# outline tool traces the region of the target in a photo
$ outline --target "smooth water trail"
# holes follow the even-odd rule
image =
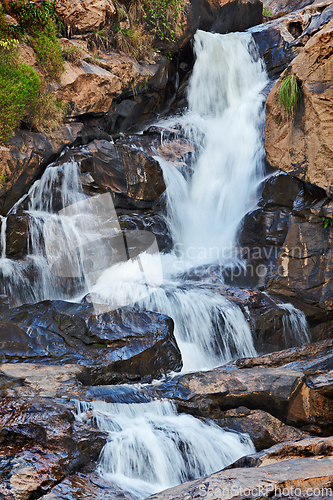
[[[189,110],[183,117],[166,121],[169,127],[180,124],[184,138],[197,147],[190,163],[193,173],[188,172],[182,177],[182,173],[172,171],[176,168],[162,163],[168,186],[167,195],[169,223],[178,252],[194,264],[206,263],[219,259],[224,263],[233,250],[240,220],[257,201],[258,187],[264,176],[264,150],[262,136],[265,118],[263,90],[268,82],[266,71],[262,61],[258,56],[251,35],[247,33],[235,33],[227,35],[214,34],[198,31],[195,36],[195,48],[196,60],[189,86],[188,96]]]
[[[282,317],[285,341],[287,347],[301,346],[305,343],[309,343],[311,340],[309,329],[305,314],[304,312],[299,310],[290,303],[279,303],[278,307],[287,312]]]
[[[186,282],[186,277],[180,280],[179,275],[198,265],[216,262],[225,266],[233,257],[237,229],[242,218],[256,200],[258,186],[263,178],[263,164],[264,152],[260,130],[264,124],[264,96],[261,92],[267,83],[267,75],[261,60],[257,56],[251,35],[244,33],[219,35],[198,31],[195,36],[196,61],[188,90],[189,110],[181,117],[171,118],[163,122],[167,128],[180,128],[179,137],[195,145],[195,152],[187,168],[178,169],[175,165],[159,159],[166,182],[167,218],[174,242],[175,251],[167,256],[158,256],[162,263],[164,278],[163,285],[153,290],[140,301],[140,288],[144,292],[144,284],[139,276],[137,280],[131,279],[131,264],[126,263],[116,269],[117,276],[123,273],[124,278],[116,281],[112,279],[113,269],[105,270],[91,290],[96,302],[114,304],[121,296],[121,303],[136,303],[138,307],[168,314],[175,320],[175,333],[177,341],[182,348],[185,370],[194,370],[214,367],[235,357],[255,355],[250,328],[240,310],[227,299],[208,287],[204,290],[193,282]],[[156,257],[145,257],[151,261],[150,268],[156,267]]]
[[[7,217],[0,216],[1,224],[0,239],[0,243],[1,255],[0,259],[6,259],[6,235],[7,221]]]
[[[255,449],[248,435],[223,430],[212,422],[203,422],[189,415],[178,415],[173,402],[155,400],[147,403],[108,403],[97,401],[88,403],[78,402],[76,406],[76,419],[85,421],[109,433],[109,440],[102,450],[99,465],[100,474],[141,499],[161,490],[174,486],[183,482],[201,477],[223,468],[246,454],[254,453]]]

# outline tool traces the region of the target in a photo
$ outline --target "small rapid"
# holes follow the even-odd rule
[[[89,402],[76,402],[76,417],[79,422],[83,420],[100,429],[108,432],[110,438],[102,451],[99,464],[99,471],[104,477],[141,499],[154,493],[176,485],[188,480],[199,478],[221,469],[246,454],[254,453],[255,449],[248,435],[223,430],[212,422],[203,422],[189,415],[179,415],[171,402],[156,400],[142,403],[107,403],[99,401]]]

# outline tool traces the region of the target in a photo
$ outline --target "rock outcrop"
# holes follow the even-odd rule
[[[104,26],[109,18],[116,14],[116,8],[112,0],[56,0],[55,5],[57,14],[64,19],[67,29],[79,33],[84,33],[90,31],[92,31]]]
[[[327,314],[331,315],[333,288],[330,268],[332,260],[332,244],[333,204],[331,198],[327,197],[324,190],[286,174],[272,175],[265,183],[257,208],[245,216],[239,238],[244,257],[248,259],[250,269],[258,265],[265,276],[268,293],[283,296],[288,300],[296,300],[296,306],[304,311],[311,325],[317,328],[320,316],[322,322],[328,321],[326,335],[330,335],[331,328]],[[307,310],[308,305],[317,308],[317,314]],[[319,340],[318,331],[314,335],[313,340]]]
[[[0,393],[1,397],[0,416],[0,466],[1,472],[0,497],[11,500],[34,498],[41,496],[65,477],[84,467],[94,468],[99,455],[107,440],[107,434],[96,429],[83,422],[76,421],[73,414],[74,405],[70,398],[83,397],[82,386],[77,378],[80,367],[71,365],[42,367],[25,364],[2,365],[0,367]]]
[[[264,58],[269,76],[274,77],[278,76],[299,53],[308,40],[312,36],[321,29],[332,19],[333,13],[333,8],[331,0],[325,0],[321,2],[316,2],[300,10],[296,11],[254,27],[249,30],[252,34],[256,43],[260,56]],[[287,4],[283,1],[283,5]]]
[[[282,15],[302,9],[307,6],[321,4],[321,0],[286,0],[288,1],[282,0],[265,0],[264,6],[269,13],[273,16]]]
[[[301,52],[292,62],[286,71],[285,75],[295,75],[298,80],[302,95],[301,99],[293,116],[288,116],[279,104],[278,96],[281,82],[277,82],[267,98],[267,114],[265,147],[267,155],[267,159],[271,165],[303,180],[321,187],[331,196],[333,195],[333,131],[332,127],[333,119],[333,87],[332,83],[333,65],[333,20],[327,26],[312,37]]]

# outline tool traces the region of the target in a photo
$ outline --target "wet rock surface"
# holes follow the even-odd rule
[[[233,430],[237,432],[250,434],[249,435],[257,451],[259,451],[270,447],[277,443],[299,439],[303,438],[309,435],[291,426],[286,425],[279,420],[263,410],[250,410],[244,406],[222,412],[222,417],[214,421],[219,425],[224,428]]]
[[[125,308],[98,314],[90,304],[82,305],[56,301],[46,301],[39,304],[17,308],[1,315],[0,332],[1,330],[0,354],[2,361],[17,362],[18,360],[62,365],[74,362],[85,368],[80,376],[85,383],[100,384],[116,383],[134,380],[148,380],[154,377],[159,377],[171,370],[179,370],[182,366],[180,353],[173,334],[173,323],[170,318],[156,313],[141,313]]]
[[[74,404],[70,397],[83,397],[82,386],[77,377],[80,367],[71,365],[61,367],[51,366],[45,368],[35,365],[18,363],[14,365],[0,365],[0,391],[1,395],[0,406],[0,497],[8,500],[39,498],[66,476],[84,467],[94,467],[107,438],[106,434],[81,422],[76,421],[73,414]]]
[[[278,297],[284,301],[293,301],[298,309],[304,310],[313,331],[313,340],[318,340],[326,335],[330,335],[331,323],[332,297],[333,293],[330,267],[332,260],[332,234],[330,222],[332,215],[332,202],[323,189],[300,180],[289,175],[272,175],[265,183],[260,200],[256,209],[245,216],[239,238],[244,258],[248,258],[252,268],[256,264],[262,266],[261,272],[266,267],[265,283],[267,292]],[[312,306],[318,311],[311,310]]]
[[[135,500],[135,498],[115,485],[102,479],[97,473],[77,473],[66,478],[49,491],[43,498],[46,500],[83,500],[88,498],[92,500]]]
[[[71,161],[79,162],[81,167],[83,188],[86,193],[92,195],[105,193],[110,190],[113,194],[115,208],[132,208],[144,209],[151,208],[165,190],[165,184],[161,167],[157,161],[146,152],[131,146],[131,141],[123,141],[119,144],[104,140],[95,140],[82,148],[72,149],[60,159],[59,164]]]
[[[243,406],[250,410],[259,410],[270,414],[289,426],[295,426],[306,432],[328,435],[332,432],[333,403],[332,394],[332,341],[328,340],[320,343],[273,353],[260,357],[235,361],[228,366],[205,372],[199,372],[178,377],[157,387],[157,395],[174,399],[179,411],[188,412],[196,416],[203,416],[220,420],[229,418],[227,410]],[[251,418],[245,414],[242,424],[251,430]],[[265,420],[263,413],[252,417]],[[277,432],[289,432],[285,427]],[[237,414],[233,426],[237,427]],[[255,438],[262,439],[260,435]]]

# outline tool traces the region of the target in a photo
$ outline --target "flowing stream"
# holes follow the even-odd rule
[[[195,37],[196,60],[188,91],[189,108],[183,115],[160,122],[160,126],[179,131],[178,136],[196,147],[187,165],[172,164],[156,156],[162,167],[167,187],[166,194],[167,220],[174,242],[174,249],[167,254],[159,254],[154,243],[148,245],[150,249],[131,259],[112,260],[122,253],[123,237],[110,196],[89,197],[83,193],[80,178],[80,164],[72,162],[49,166],[41,179],[34,184],[27,195],[10,212],[25,211],[29,227],[28,256],[23,259],[11,260],[6,255],[6,218],[1,219],[1,251],[0,266],[2,293],[12,297],[14,305],[50,299],[79,300],[88,293],[96,307],[113,308],[126,305],[167,314],[174,319],[176,339],[182,353],[185,371],[211,369],[237,357],[256,356],[250,328],[240,308],[214,288],[209,277],[210,266],[223,267],[242,263],[234,251],[239,223],[246,212],[256,204],[259,186],[264,177],[263,164],[264,89],[268,81],[262,61],[258,58],[251,35],[247,33],[220,35],[198,31]],[[248,436],[225,431],[212,423],[205,423],[187,415],[178,415],[172,403],[165,401],[147,401],[134,403],[78,403],[76,418],[88,420],[94,425],[109,432],[110,440],[104,448],[100,461],[100,472],[139,498],[184,481],[209,474],[224,467],[243,455],[255,451]],[[285,305],[290,327],[293,311]],[[197,279],[200,268],[206,275],[206,279]],[[299,316],[294,328],[300,329]]]

